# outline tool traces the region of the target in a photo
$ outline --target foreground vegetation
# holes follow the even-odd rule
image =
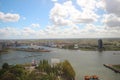
[[[36,68],[31,71],[27,69],[25,69],[25,66],[27,65],[9,65],[8,63],[4,63],[2,67],[2,69],[0,69],[0,80],[75,80],[75,73],[70,63],[66,60],[63,62],[61,62],[57,64],[51,66],[48,62],[47,60],[44,60],[40,61],[40,62]]]

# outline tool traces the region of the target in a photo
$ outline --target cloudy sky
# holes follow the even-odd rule
[[[0,0],[0,39],[33,39],[52,38],[120,38],[120,0]]]

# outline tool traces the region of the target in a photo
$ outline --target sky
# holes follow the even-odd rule
[[[0,39],[40,39],[61,38],[120,38],[120,0],[0,0]]]

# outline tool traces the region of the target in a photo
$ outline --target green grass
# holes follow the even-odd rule
[[[113,65],[113,67],[120,70],[120,64],[118,65]]]

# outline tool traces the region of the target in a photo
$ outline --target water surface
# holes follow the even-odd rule
[[[48,48],[52,51],[50,52],[32,52],[16,51],[12,51],[12,50],[3,54],[0,55],[0,67],[4,62],[8,62],[10,64],[16,64],[31,63],[31,62],[33,58],[38,61],[44,59],[50,60],[49,61],[50,63],[52,57],[53,58],[58,58],[62,61],[65,60],[69,60],[73,67],[76,73],[76,80],[83,80],[84,76],[87,75],[97,75],[99,76],[101,80],[120,80],[120,74],[115,73],[109,69],[106,68],[102,65],[105,64],[120,64],[120,51],[106,51],[99,53],[101,52],[93,51],[87,51],[73,50],[69,50],[53,48]]]

